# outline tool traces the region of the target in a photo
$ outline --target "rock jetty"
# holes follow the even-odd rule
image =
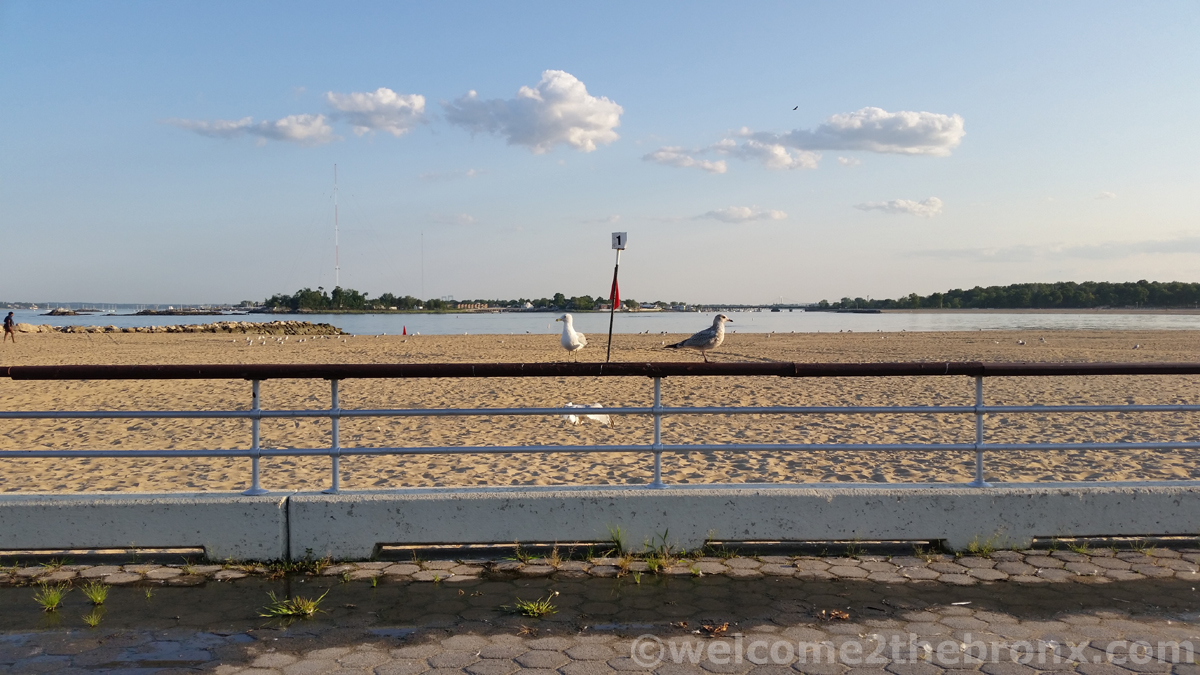
[[[300,321],[277,321],[267,322],[225,321],[202,324],[134,327],[100,326],[64,326],[34,325],[25,323],[17,324],[16,331],[23,333],[191,333],[277,335],[340,335],[345,333],[339,328],[327,323],[315,323]]]

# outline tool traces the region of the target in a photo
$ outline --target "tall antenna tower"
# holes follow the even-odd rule
[[[335,238],[335,287],[340,286],[340,262],[339,239],[338,208],[338,191],[337,166],[335,162],[334,169],[334,175],[335,181],[334,192]]]

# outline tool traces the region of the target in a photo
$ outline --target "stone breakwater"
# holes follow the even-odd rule
[[[306,565],[311,575],[338,577],[350,581],[386,578],[398,581],[450,582],[484,578],[549,577],[560,579],[607,578],[641,575],[700,577],[714,575],[736,578],[790,577],[814,581],[863,581],[892,584],[933,583],[951,586],[974,586],[982,583],[1051,584],[1073,583],[1096,584],[1147,579],[1177,579],[1191,581],[1200,580],[1200,549],[1149,548],[1142,550],[1095,549],[1084,552],[1039,549],[996,551],[987,555],[926,554],[907,556],[864,555],[840,557],[821,556],[691,557],[646,560],[633,557],[603,557],[580,560],[533,558],[524,560],[473,558],[419,561],[337,563],[323,560]],[[198,585],[210,581],[231,581],[251,576],[270,577],[285,569],[274,564],[210,564],[46,565],[0,568],[0,585],[85,582],[92,580],[115,585],[137,584]]]
[[[327,323],[313,323],[301,321],[282,321],[262,322],[228,321],[203,324],[134,327],[100,326],[62,326],[36,325],[24,323],[17,324],[16,331],[23,333],[181,333],[279,335],[340,335],[344,332],[339,328]]]

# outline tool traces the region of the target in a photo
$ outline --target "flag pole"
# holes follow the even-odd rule
[[[616,253],[616,260],[614,268],[614,275],[612,288],[610,292],[610,322],[608,334],[608,341],[606,357],[606,363],[610,361],[612,341],[613,325],[616,304],[619,294],[617,283],[617,279],[622,248],[617,248]]]

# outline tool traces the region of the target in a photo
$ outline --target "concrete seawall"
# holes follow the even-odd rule
[[[277,493],[259,497],[224,494],[168,495],[0,495],[0,550],[204,546],[208,557],[252,560],[325,555],[340,559],[366,559],[386,544],[427,544],[604,541],[619,526],[630,548],[662,543],[664,536],[673,549],[694,549],[709,539],[742,541],[943,540],[952,548],[963,549],[973,540],[990,540],[994,546],[1027,545],[1033,537],[1197,535],[1200,531],[1200,487],[1167,483],[1010,485],[981,489],[941,485],[883,486],[797,486],[732,485],[678,486],[655,490],[643,486],[422,489],[340,493]]]
[[[287,493],[282,492],[258,497],[248,497],[235,493],[161,494],[49,494],[0,496],[0,550],[63,550],[109,548],[160,548],[203,547],[209,559],[267,560],[288,557]]]

